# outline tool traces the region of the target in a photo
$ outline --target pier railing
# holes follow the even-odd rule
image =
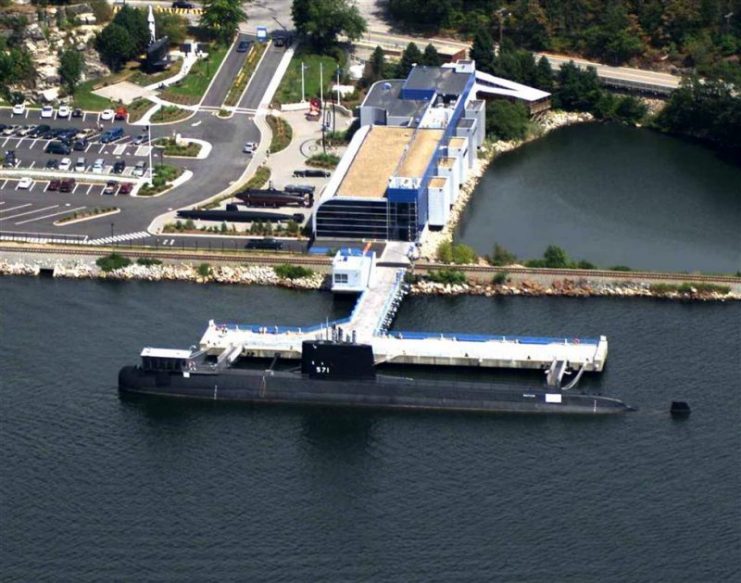
[[[518,344],[546,345],[551,344],[574,345],[586,344],[587,345],[599,345],[600,338],[582,338],[518,336],[482,335],[475,334],[457,333],[416,332],[412,331],[395,331],[387,334],[388,337],[400,339],[420,340],[429,339],[448,340],[464,342],[506,342]]]

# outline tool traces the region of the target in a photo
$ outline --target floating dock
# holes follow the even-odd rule
[[[563,361],[567,369],[601,372],[607,359],[608,345],[606,337],[583,338],[477,335],[461,333],[387,331],[405,293],[404,279],[405,269],[377,265],[372,283],[360,296],[351,315],[347,318],[306,327],[269,326],[210,321],[207,329],[200,340],[200,349],[210,355],[221,355],[232,360],[239,356],[269,358],[300,359],[303,340],[347,337],[372,346],[377,363],[471,367],[527,369],[548,369],[554,361]]]

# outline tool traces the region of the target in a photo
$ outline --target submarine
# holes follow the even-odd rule
[[[141,365],[125,366],[119,371],[118,384],[120,395],[146,395],[159,397],[248,403],[257,404],[467,412],[596,416],[621,414],[634,410],[618,399],[603,396],[569,392],[579,377],[566,386],[561,388],[555,360],[544,386],[532,389],[526,386],[503,386],[485,382],[467,382],[392,376],[378,373],[371,345],[343,339],[319,339],[302,341],[301,362],[294,370],[277,370],[278,355],[273,359],[268,368],[258,369],[235,366],[242,350],[235,346],[223,352],[215,359],[196,349],[186,350],[144,348],[141,353]]]

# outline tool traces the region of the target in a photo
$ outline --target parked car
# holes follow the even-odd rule
[[[76,180],[73,178],[66,178],[68,179],[63,179],[60,183],[59,191],[64,193],[68,193],[74,191],[76,184]]]
[[[69,106],[65,105],[61,105],[58,110],[57,115],[58,118],[67,118],[71,115],[71,110]]]
[[[84,172],[86,168],[86,161],[84,157],[79,157],[75,165],[75,172]]]
[[[280,250],[283,246],[282,242],[279,241],[272,238],[264,238],[260,239],[253,239],[247,242],[244,249],[274,250]]]
[[[54,114],[54,110],[52,106],[48,105],[46,105],[42,107],[41,112],[40,114],[41,118],[52,118]]]
[[[16,136],[20,137],[24,137],[29,135],[29,133],[36,127],[33,125],[28,125],[26,126],[20,126],[16,132],[15,133]]]
[[[45,124],[41,124],[37,126],[28,134],[30,138],[39,138],[44,134],[51,129],[49,125]]]
[[[119,174],[123,173],[123,172],[126,167],[126,161],[122,159],[118,159],[120,160],[116,160],[113,166],[113,171],[115,174]]]
[[[143,161],[138,161],[133,171],[133,175],[139,177],[140,177],[144,176],[147,168],[147,164]]]
[[[77,130],[73,128],[67,128],[58,133],[58,138],[70,144],[76,136]]]
[[[82,138],[84,139],[78,139],[73,142],[73,149],[76,151],[85,151],[87,148],[89,144],[87,140],[88,139]]]
[[[114,127],[102,133],[100,139],[101,143],[109,143],[119,139],[124,136],[124,131],[122,127]]]
[[[28,189],[32,187],[33,181],[30,177],[24,177],[19,180],[17,187],[19,189]]]
[[[25,115],[26,111],[25,104],[21,103],[19,104],[15,104],[12,109],[12,114],[15,115]]]
[[[72,112],[71,116],[74,118],[82,118],[83,116],[83,110],[80,108],[75,108]]]
[[[127,109],[123,106],[119,106],[116,110],[115,112],[114,119],[118,121],[124,121],[127,119],[128,113]]]
[[[112,195],[116,194],[117,188],[117,182],[112,180],[111,180],[107,182],[103,192],[104,195]]]
[[[255,142],[250,141],[245,143],[243,149],[243,153],[251,154],[255,152],[257,150],[258,144]]]
[[[62,159],[59,163],[58,169],[63,171],[67,171],[71,169],[72,165],[72,162],[70,158],[63,158]]]
[[[248,51],[251,45],[251,41],[243,40],[238,43],[237,49],[236,47],[236,52],[243,53]]]
[[[55,159],[49,159],[46,164],[46,169],[57,169],[59,166],[59,161]]]
[[[100,114],[100,120],[103,121],[109,121],[114,119],[115,114],[114,110],[110,109],[105,109],[107,110],[103,110]]]
[[[68,155],[71,153],[71,149],[69,145],[61,141],[53,141],[48,144],[45,151],[48,153],[62,155]]]
[[[61,181],[60,179],[51,179],[48,185],[47,190],[48,191],[58,191],[60,187]]]
[[[192,9],[196,7],[193,3],[182,0],[177,0],[172,3],[172,8],[187,9]]]
[[[293,175],[295,177],[327,177],[331,176],[331,172],[327,170],[321,169],[312,169],[308,168],[306,169],[300,169],[294,170]]]
[[[4,161],[3,163],[4,167],[15,167],[17,161],[16,156],[14,150],[9,150],[5,152]]]
[[[147,140],[147,134],[142,133],[142,134],[137,135],[131,142],[135,145],[139,145],[143,143]]]
[[[122,183],[119,188],[118,193],[119,194],[123,195],[124,194],[130,194],[133,188],[133,184],[131,183]]]
[[[102,174],[104,169],[104,163],[105,165],[104,159],[100,158],[96,159],[92,167],[91,171],[94,173],[98,174]]]
[[[12,125],[5,125],[1,132],[1,135],[5,136],[9,136],[13,134],[17,127],[18,126],[10,124]]]

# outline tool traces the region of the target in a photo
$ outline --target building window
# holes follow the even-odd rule
[[[348,282],[348,274],[338,273],[334,275],[334,280],[335,284],[347,284]]]

